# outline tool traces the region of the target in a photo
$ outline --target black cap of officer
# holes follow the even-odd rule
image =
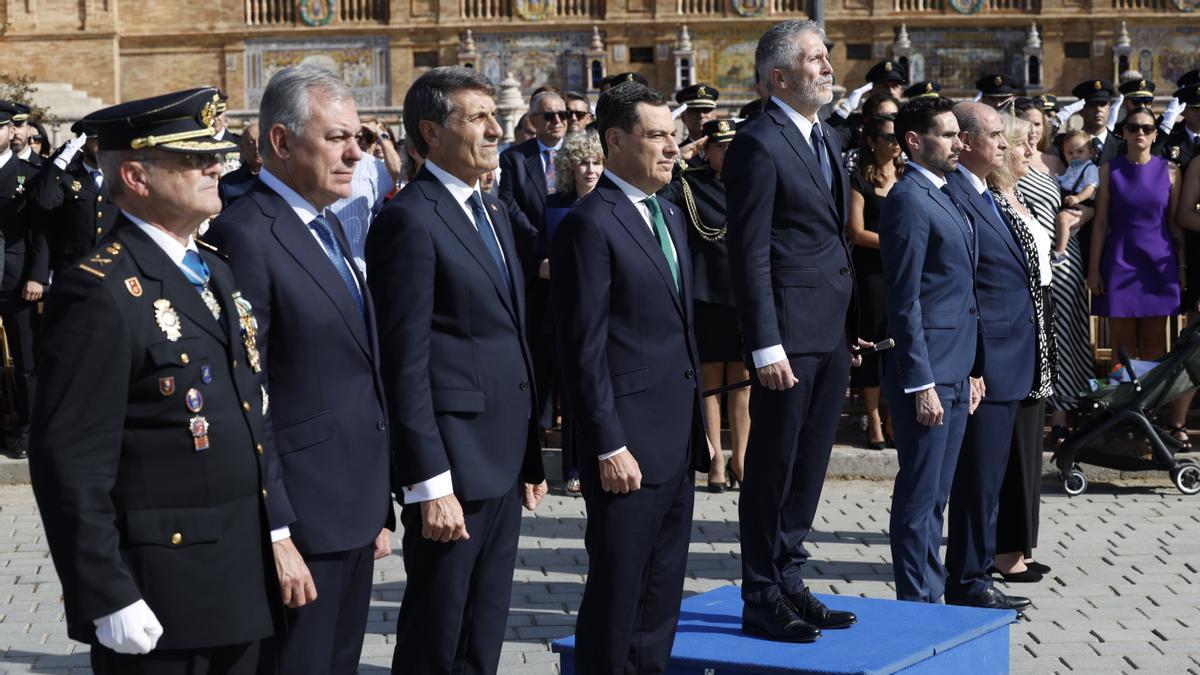
[[[217,115],[218,92],[215,88],[207,87],[176,92],[159,96],[122,103],[93,113],[86,118],[99,137],[99,149],[104,150],[122,150],[155,148],[172,152],[196,154],[223,152],[236,149],[237,145],[226,140],[215,140],[213,122]]]
[[[710,142],[723,143],[731,141],[736,133],[736,129],[734,123],[729,120],[711,120],[703,124],[702,129],[704,136],[708,138]]]
[[[1200,69],[1194,69],[1184,73],[1176,82],[1176,86],[1179,88],[1183,88],[1189,85],[1200,83]]]
[[[675,96],[676,101],[681,104],[685,104],[691,109],[712,109],[716,107],[716,103],[720,94],[718,90],[706,84],[698,83],[682,89],[677,92]]]
[[[1196,83],[1181,88],[1175,92],[1175,97],[1183,104],[1188,107],[1196,108],[1200,108],[1200,83]]]
[[[1056,96],[1048,94],[1044,94],[1033,97],[1034,103],[1040,107],[1045,112],[1055,112],[1059,109],[1059,105]]]
[[[1152,102],[1154,98],[1154,93],[1156,86],[1154,82],[1146,79],[1133,79],[1122,83],[1117,90],[1129,100],[1141,102]]]
[[[936,97],[940,95],[941,86],[939,83],[931,81],[921,81],[916,83],[904,90],[903,95],[906,99],[916,99],[921,98]]]
[[[907,79],[907,74],[902,63],[889,60],[875,64],[866,74],[866,81],[875,84],[890,82],[901,84],[905,83]]]
[[[1008,75],[1000,74],[989,74],[980,78],[976,83],[976,87],[985,97],[1006,97],[1016,94],[1019,85],[1015,78]]]
[[[623,72],[609,77],[604,80],[599,88],[602,91],[606,90],[615,86],[629,82],[634,82],[645,86],[649,86],[648,80],[639,73],[631,72]]]
[[[1114,97],[1114,88],[1107,80],[1099,79],[1092,79],[1083,82],[1076,86],[1072,91],[1072,95],[1079,99],[1084,100],[1086,104],[1091,104],[1108,103]]]
[[[17,112],[12,116],[12,121],[15,123],[23,123],[29,121],[32,111],[30,106],[17,102],[11,103],[16,109]]]
[[[6,125],[12,123],[13,117],[20,113],[16,103],[5,101],[0,101],[0,126]]]

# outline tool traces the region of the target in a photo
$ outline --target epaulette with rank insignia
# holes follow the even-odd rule
[[[198,246],[207,250],[216,255],[223,260],[228,261],[229,259],[227,255],[221,251],[215,246],[197,237],[195,241]]]
[[[106,268],[113,263],[116,258],[120,253],[122,249],[120,242],[113,242],[89,257],[77,264],[77,267],[99,278],[104,278],[106,274]]]

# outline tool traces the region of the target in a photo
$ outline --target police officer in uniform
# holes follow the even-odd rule
[[[19,435],[23,437],[27,435],[32,384],[33,352],[33,335],[31,319],[31,302],[41,298],[42,288],[36,281],[29,285],[25,274],[31,218],[27,208],[30,184],[38,169],[18,157],[12,141],[21,131],[15,128],[13,120],[22,114],[23,107],[11,102],[0,101],[0,231],[4,252],[0,282],[0,313],[15,369],[14,405],[17,411]],[[19,440],[10,456],[21,459],[25,456],[25,440]],[[0,439],[6,435],[0,430]]]
[[[1081,83],[1072,90],[1072,95],[1086,103],[1081,113],[1083,120],[1083,130],[1092,136],[1093,160],[1097,165],[1110,161],[1120,154],[1121,139],[1117,134],[1110,132],[1107,126],[1109,108],[1115,90],[1109,81],[1101,79],[1091,79]],[[1061,138],[1054,143],[1061,148]]]
[[[1018,92],[1019,83],[1011,76],[1004,74],[993,73],[982,76],[976,83],[976,87],[981,95],[980,101],[998,110],[1011,103]]]
[[[30,139],[37,132],[32,119],[32,109],[27,105],[20,103],[13,103],[17,110],[12,119],[15,131],[12,143],[13,150],[19,158],[38,168],[43,167],[44,159],[34,151],[30,143]]]
[[[907,80],[907,71],[902,63],[889,60],[876,63],[866,74],[866,84],[853,91],[835,107],[833,114],[827,118],[826,123],[835,130],[843,148],[857,148],[859,144],[859,135],[865,118],[876,113],[870,106],[872,100],[889,97],[899,100]]]
[[[99,168],[97,153],[98,140],[94,132],[88,133],[88,123],[85,119],[74,124],[70,130],[77,135],[62,146],[30,184],[28,200],[38,213],[33,226],[35,231],[31,244],[30,278],[44,284],[48,283],[50,274],[60,274],[94,249],[102,238],[110,232],[118,214],[118,209],[112,204],[106,180]]]
[[[30,459],[32,482],[55,566],[62,582],[69,637],[91,645],[91,665],[96,674],[208,675],[254,673],[261,639],[274,633],[279,596],[265,519],[264,400],[253,315],[220,254],[193,239],[199,224],[220,207],[216,189],[221,155],[231,144],[212,139],[216,89],[205,87],[112,106],[90,116],[100,136],[100,161],[121,214],[113,230],[92,253],[57,277],[47,301]]]
[[[903,91],[903,95],[906,100],[911,100],[921,98],[934,98],[940,96],[941,85],[933,81],[920,81],[910,86]]]
[[[1161,156],[1178,164],[1183,175],[1192,159],[1200,152],[1200,82],[1182,87],[1175,91],[1173,95],[1185,107],[1181,115],[1181,120],[1177,123],[1169,134],[1158,134],[1164,139],[1160,150]]]
[[[705,138],[704,125],[716,116],[716,102],[720,95],[718,90],[706,84],[698,83],[682,89],[676,93],[675,98],[678,103],[688,107],[679,115],[687,130],[687,137],[680,145],[681,153],[691,144]],[[684,161],[688,167],[705,167],[704,152],[703,148],[698,148]]]

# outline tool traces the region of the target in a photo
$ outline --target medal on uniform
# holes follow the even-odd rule
[[[167,377],[160,377],[158,381],[160,394],[165,397],[171,396],[175,390],[175,379],[172,375]]]
[[[208,436],[209,424],[204,416],[196,415],[191,418],[189,422],[190,431],[193,438],[194,450],[199,451],[205,450],[209,448],[209,441]]]
[[[137,277],[131,277],[124,280],[125,286],[132,297],[140,297],[143,293],[140,281]]]
[[[269,408],[269,397],[264,385],[260,385],[262,404],[262,414],[264,417],[267,415]]]
[[[256,344],[257,323],[250,303],[239,291],[233,293],[232,298],[239,317],[240,331],[247,354],[247,358],[253,372],[258,373],[262,371],[260,357]]]
[[[158,326],[170,341],[177,341],[181,336],[181,326],[179,317],[176,311],[171,305],[170,301],[163,298],[154,301],[155,315],[155,319]]]
[[[200,296],[204,303],[212,314],[215,320],[220,320],[221,308],[215,296],[209,288],[207,286],[201,291]]]
[[[211,367],[207,365],[201,365],[201,381],[206,385],[210,384],[212,380],[212,374]]]
[[[193,413],[198,413],[203,409],[204,401],[201,392],[197,389],[193,388],[189,388],[185,395],[185,403],[188,410]]]
[[[26,177],[18,175],[17,177],[17,186],[15,190],[16,194],[22,194],[25,190],[24,184]]]

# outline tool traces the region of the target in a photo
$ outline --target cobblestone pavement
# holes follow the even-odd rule
[[[1094,485],[1085,496],[1069,498],[1050,487],[1043,500],[1040,559],[1054,570],[1042,584],[1014,586],[1006,590],[1035,598],[1029,621],[1014,626],[1011,643],[1012,671],[1030,673],[1139,671],[1200,674],[1200,585],[1200,497],[1183,497],[1164,481],[1112,486]],[[66,638],[60,587],[47,551],[29,486],[0,487],[0,673],[90,673],[86,648]],[[582,499],[552,494],[534,516],[525,516],[501,671],[509,674],[557,673],[557,658],[547,647],[551,640],[571,633],[585,577],[587,557],[583,547],[584,515]],[[816,592],[893,598],[886,529],[890,487],[886,482],[846,481],[827,484],[816,530],[810,540],[813,563],[807,577]],[[736,493],[713,495],[700,491],[697,498],[686,591],[691,594],[738,581]],[[406,577],[398,554],[377,565],[375,591],[360,673],[384,673],[390,661],[395,619]]]

